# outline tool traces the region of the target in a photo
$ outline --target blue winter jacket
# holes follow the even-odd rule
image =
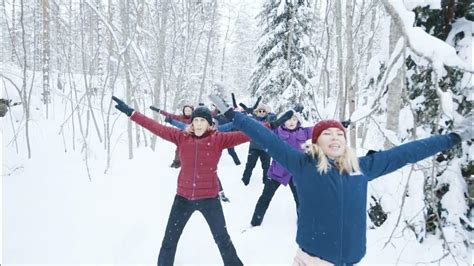
[[[311,155],[306,154],[292,147],[259,123],[247,116],[236,113],[233,123],[237,128],[262,145],[271,157],[282,165],[292,174],[299,198],[299,209],[296,241],[300,248],[310,254],[339,265],[346,263],[358,263],[366,253],[366,204],[368,182],[376,178],[394,171],[410,163],[414,163],[443,150],[449,149],[461,140],[457,134],[439,135],[401,145],[386,151],[379,152],[359,158],[361,173],[351,175],[347,174],[341,174],[334,166],[325,174],[321,174],[317,169],[316,162]]]

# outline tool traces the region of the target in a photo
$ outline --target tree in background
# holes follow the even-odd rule
[[[308,1],[296,0],[266,0],[263,5],[263,9],[259,16],[263,32],[259,41],[257,51],[258,57],[257,64],[253,72],[249,86],[252,96],[264,96],[275,109],[277,113],[294,106],[296,102],[304,105],[306,114],[313,113],[313,89],[310,80],[316,74],[311,63],[314,59],[314,49],[310,44],[311,26],[313,15]]]
[[[474,174],[474,162],[468,158],[468,145],[462,147],[444,152],[436,159],[438,163],[433,172],[426,170],[425,183],[425,199],[426,211],[425,215],[426,231],[415,232],[421,242],[427,232],[435,233],[440,229],[446,243],[457,243],[462,242],[469,246],[469,236],[467,230],[473,230],[468,218],[473,205],[467,206],[473,197],[472,183],[469,178]],[[411,74],[407,80],[407,95],[415,107],[415,124],[424,128],[431,128],[433,134],[439,133],[444,134],[452,128],[454,116],[442,114],[441,106],[443,100],[435,88],[438,87],[444,93],[451,95],[454,103],[454,111],[463,115],[469,113],[472,109],[472,95],[473,85],[467,80],[472,79],[472,75],[450,67],[445,67],[445,75],[441,77],[435,75],[432,67],[419,64],[410,57],[406,61],[407,69]],[[465,43],[471,38],[467,38],[471,33],[468,26],[463,28],[462,24],[474,19],[474,5],[468,1],[459,1],[441,0],[441,9],[434,9],[427,6],[414,8],[416,16],[415,21],[416,25],[422,28],[431,35],[448,43],[456,49],[460,57],[464,57],[465,50],[472,49],[472,44]],[[455,210],[450,208],[443,199],[454,197],[466,202],[462,208]],[[470,183],[468,195],[458,183],[459,179]],[[445,230],[453,230],[454,234],[444,234]],[[420,99],[424,99],[423,104],[416,104]],[[458,176],[462,172],[462,177]]]

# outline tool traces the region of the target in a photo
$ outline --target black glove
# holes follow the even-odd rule
[[[257,108],[262,98],[262,96],[259,96],[256,102],[253,107],[254,110]]]
[[[351,121],[349,118],[348,120],[342,121],[341,120],[341,124],[342,124],[344,128],[348,128],[351,123]]]
[[[217,109],[222,110],[225,112],[223,113],[226,118],[232,121],[235,115],[235,113],[232,107],[231,107],[220,97],[216,95],[211,94],[210,96],[209,94],[209,99],[216,105]]]
[[[154,106],[150,106],[149,108],[154,111],[160,113],[160,109]]]
[[[304,107],[303,105],[299,104],[298,104],[292,109],[296,112],[301,113],[303,111]]]
[[[128,116],[130,117],[133,114],[134,110],[134,109],[129,106],[124,102],[118,98],[114,96],[112,96],[112,100],[113,100],[118,104],[114,106],[116,107],[115,108],[124,113]]]
[[[165,117],[165,122],[170,123],[172,122],[172,117],[169,115]]]
[[[233,105],[234,108],[237,108],[238,107],[235,97],[234,93],[231,93]]]
[[[245,112],[249,114],[253,114],[254,110],[254,108],[248,108],[245,104],[241,103],[238,104],[243,108]]]
[[[259,96],[256,102],[253,107],[250,108],[245,105],[246,104],[240,103],[239,105],[244,109],[246,113],[251,114],[253,114],[255,109],[257,108],[262,98],[263,97]]]
[[[274,129],[285,123],[288,120],[293,117],[294,113],[293,110],[290,110],[286,112],[276,120],[274,121],[269,122],[271,129]]]

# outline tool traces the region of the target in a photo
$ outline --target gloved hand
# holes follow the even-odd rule
[[[112,96],[112,100],[113,100],[118,104],[114,106],[116,107],[115,108],[124,113],[128,116],[130,117],[133,114],[134,110],[134,109],[129,106],[124,102],[118,98],[114,96]]]
[[[342,121],[341,120],[341,124],[342,124],[344,128],[348,128],[351,123],[351,121],[349,118],[348,120]]]
[[[238,107],[235,97],[234,93],[231,93],[233,105],[234,108],[237,108]]]
[[[256,102],[253,107],[250,108],[245,105],[246,104],[240,103],[239,105],[244,109],[246,113],[254,115],[254,111],[258,106],[262,98],[263,97],[259,96]]]
[[[298,104],[292,109],[296,112],[301,113],[303,111],[304,107],[303,105],[299,104]]]
[[[231,107],[226,103],[224,99],[216,95],[212,94],[210,96],[209,94],[209,99],[216,105],[217,109],[222,110],[225,117],[230,120],[233,120],[235,113],[232,107]]]
[[[169,115],[165,117],[165,122],[170,123],[172,122],[172,117]]]
[[[254,110],[254,108],[250,108],[245,105],[246,104],[240,103],[239,104],[244,110],[247,114],[253,114]]]
[[[271,129],[274,129],[285,123],[288,120],[293,117],[294,113],[293,110],[290,110],[286,112],[276,120],[274,121],[269,122]]]
[[[462,141],[473,139],[474,139],[474,113],[472,110],[464,119],[460,124],[456,125],[453,129],[453,133],[459,135]]]
[[[160,109],[156,107],[151,105],[149,108],[154,111],[160,113]]]

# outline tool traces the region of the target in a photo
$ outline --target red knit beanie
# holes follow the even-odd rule
[[[345,129],[341,123],[342,122],[340,122],[336,120],[322,120],[316,124],[315,125],[313,128],[312,135],[312,143],[316,143],[319,137],[323,131],[329,128],[337,128],[343,131],[344,133],[344,137],[346,137],[346,134]]]

